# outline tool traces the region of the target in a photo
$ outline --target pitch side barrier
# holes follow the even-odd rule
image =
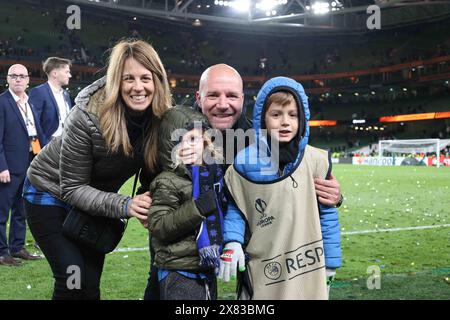
[[[353,165],[361,165],[384,166],[437,166],[438,162],[436,156],[421,157],[383,157],[357,156],[350,158]],[[450,166],[450,157],[442,156],[439,159],[439,164],[442,166]]]

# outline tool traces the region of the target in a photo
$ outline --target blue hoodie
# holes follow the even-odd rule
[[[241,175],[252,181],[259,182],[269,182],[279,179],[281,176],[290,175],[297,166],[302,160],[304,151],[308,142],[309,134],[309,122],[310,114],[308,104],[308,99],[301,84],[289,78],[283,77],[276,77],[267,81],[260,90],[257,97],[253,111],[253,128],[256,133],[256,142],[238,153],[233,166]],[[260,131],[263,125],[264,110],[264,106],[269,95],[281,90],[288,91],[293,94],[302,111],[297,114],[304,119],[299,119],[299,124],[303,122],[303,132],[299,132],[302,136],[298,141],[298,153],[295,161],[291,163],[286,164],[281,175],[276,168],[272,167],[270,161],[270,155],[261,155],[259,150],[264,150],[259,144],[268,145],[267,139]],[[333,207],[328,207],[319,203],[320,221],[323,239],[326,265],[327,268],[336,268],[341,267],[340,228],[337,209]],[[224,220],[224,243],[235,241],[244,244],[245,225],[245,221],[242,214],[232,201],[230,200]]]

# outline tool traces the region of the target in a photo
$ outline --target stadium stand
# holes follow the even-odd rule
[[[93,8],[83,11],[82,30],[69,30],[66,26],[66,3],[52,0],[1,1],[0,19],[2,26],[0,33],[0,71],[3,75],[12,61],[22,61],[27,64],[31,74],[31,85],[41,84],[46,79],[41,69],[41,61],[51,55],[63,56],[74,61],[73,76],[69,90],[72,97],[87,84],[102,75],[105,53],[118,39],[125,37],[142,38],[152,43],[160,54],[170,76],[174,98],[177,103],[192,104],[200,73],[209,65],[222,62],[235,66],[243,75],[246,88],[247,113],[251,114],[253,100],[259,88],[267,78],[278,75],[292,76],[304,85],[310,98],[311,120],[337,120],[337,125],[333,127],[322,126],[312,128],[311,143],[336,151],[347,151],[360,146],[373,144],[381,138],[412,138],[449,137],[449,119],[380,124],[379,117],[450,110],[450,34],[441,31],[450,29],[450,18],[374,33],[311,36],[307,34],[282,37],[270,35],[237,34],[229,30],[205,29],[149,18],[137,17],[121,12],[106,12]],[[365,125],[354,125],[353,120],[365,120]],[[2,77],[0,85],[4,85],[6,80]]]

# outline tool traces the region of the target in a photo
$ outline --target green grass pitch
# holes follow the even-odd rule
[[[342,237],[343,265],[338,273],[329,298],[334,299],[450,299],[450,168],[414,167],[383,167],[340,165],[335,165],[333,171],[340,183],[345,199],[343,206],[339,209]],[[101,286],[103,299],[142,299],[148,275],[149,263],[149,253],[145,250],[115,252],[107,255]],[[26,262],[19,268],[0,266],[0,299],[50,299],[53,285],[52,275],[48,263],[44,260],[35,262]],[[144,248],[148,246],[148,234],[133,218],[130,223],[119,248]],[[219,281],[219,298],[224,299],[234,299],[235,282],[226,284]],[[121,193],[127,194],[131,193],[132,180],[122,188]],[[32,235],[28,233],[27,238],[28,249],[34,252]],[[377,268],[381,273],[375,282],[370,268]],[[379,284],[378,289],[368,289],[368,284]]]

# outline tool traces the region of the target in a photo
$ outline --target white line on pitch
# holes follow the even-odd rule
[[[148,251],[149,249],[149,247],[143,247],[141,248],[119,248],[113,251],[114,252],[125,252],[142,251]]]
[[[441,228],[450,227],[450,224],[446,224],[442,225],[422,226],[413,227],[397,228],[385,229],[365,230],[355,231],[345,232],[341,232],[341,235],[350,235],[367,234],[371,233],[392,232],[404,231],[417,230],[430,229]],[[113,251],[114,252],[126,252],[143,251],[147,251],[150,249],[147,247],[143,247],[141,248],[120,248]]]
[[[443,225],[422,226],[413,227],[397,228],[385,229],[365,230],[358,231],[342,232],[341,235],[351,235],[375,233],[386,232],[393,232],[402,231],[417,230],[428,229],[441,228],[450,227],[450,224],[445,224]]]

